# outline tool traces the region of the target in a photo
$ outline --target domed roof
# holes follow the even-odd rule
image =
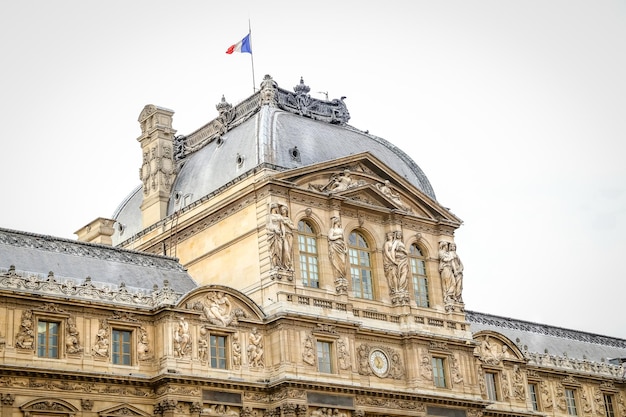
[[[369,152],[434,200],[435,194],[425,174],[408,155],[388,141],[357,129],[347,124],[350,117],[342,98],[329,101],[314,99],[307,94],[309,90],[303,81],[290,92],[281,88],[267,75],[261,85],[261,90],[243,102],[233,107],[223,99],[216,107],[221,114],[216,119],[189,135],[177,137],[176,154],[179,164],[179,171],[173,184],[167,212],[168,217],[177,210],[206,196],[260,166],[270,166],[278,170],[287,170],[328,161],[358,153]],[[142,192],[140,186],[128,196],[113,216],[125,229],[118,228],[113,238],[114,244],[118,244],[141,230],[141,212]]]

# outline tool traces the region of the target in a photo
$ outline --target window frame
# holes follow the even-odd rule
[[[527,385],[529,398],[531,406],[534,411],[541,411],[541,405],[539,391],[539,384],[534,381],[529,381]]]
[[[485,370],[484,373],[485,385],[486,389],[487,397],[490,401],[501,401],[500,384],[499,376],[499,372],[492,370]]]
[[[300,272],[301,282],[304,287],[313,288],[320,288],[320,272],[319,255],[318,234],[317,229],[311,220],[306,218],[298,220],[297,227],[298,256]],[[311,230],[310,232],[301,230],[301,223]],[[311,241],[316,252],[311,252],[306,249],[311,247]]]
[[[213,369],[217,369],[226,370],[231,368],[230,359],[231,361],[230,348],[230,340],[229,335],[217,332],[209,332],[207,336],[208,342],[208,365]],[[213,342],[214,338],[217,340],[223,340],[224,343],[223,348],[215,348],[216,352],[223,351],[223,357],[218,356],[214,356],[214,346]],[[217,366],[213,366],[214,362],[218,365],[219,361],[223,361],[224,367]]]
[[[431,360],[431,364],[433,376],[433,385],[437,388],[449,388],[449,380],[450,382],[448,367],[448,358],[444,356],[436,355],[432,355]]]
[[[413,242],[408,248],[411,279],[411,283],[413,291],[413,295],[415,299],[415,303],[417,307],[428,308],[430,307],[430,298],[429,293],[430,289],[430,285],[427,269],[427,257],[424,253],[426,252],[417,242]],[[421,262],[423,269],[423,274],[420,274],[419,267]],[[422,283],[424,287],[422,292]]]
[[[37,331],[36,336],[36,353],[38,358],[47,359],[59,359],[63,356],[61,350],[64,345],[63,336],[63,320],[60,318],[55,318],[43,316],[41,317],[36,317],[36,327]],[[56,324],[57,328],[56,339],[56,355],[50,355],[51,346],[49,345],[50,337],[48,329],[50,324]],[[40,338],[41,333],[39,328],[42,323],[46,324],[46,330],[43,334],[45,335],[45,339],[43,355],[39,353],[42,352],[42,348]]]
[[[578,410],[576,394],[577,396],[577,390],[572,387],[564,387],[564,393],[566,405],[566,413],[571,416],[578,416]]]
[[[317,366],[317,371],[324,374],[335,374],[337,369],[335,363],[335,359],[336,355],[334,350],[335,348],[335,344],[333,340],[323,339],[315,338],[315,347]],[[320,347],[327,347],[327,350],[320,352]]]
[[[134,328],[112,325],[110,331],[110,342],[111,362],[113,365],[124,366],[135,366],[136,333]],[[116,334],[123,335],[128,333],[128,342],[120,341],[116,341]],[[122,348],[127,345],[128,347],[128,353],[123,352]],[[123,358],[125,358],[128,357],[129,363],[124,363]],[[116,354],[116,347],[121,348]],[[118,358],[122,358],[121,362]]]
[[[374,285],[374,273],[375,269],[374,264],[374,251],[370,242],[364,233],[358,230],[353,230],[348,235],[348,254],[349,262],[350,282],[352,293],[354,297],[366,300],[376,300],[376,293]],[[367,259],[367,265],[362,264],[362,259]],[[360,241],[364,242],[365,246],[360,246]],[[355,236],[353,244],[353,236]],[[352,262],[356,259],[356,263]]]
[[[616,417],[615,408],[615,404],[614,395],[610,393],[603,392],[604,407],[605,415],[607,417]]]

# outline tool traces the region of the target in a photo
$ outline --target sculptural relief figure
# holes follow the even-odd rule
[[[227,296],[221,291],[214,291],[216,292],[211,292],[206,295],[203,308],[204,316],[211,322],[215,324],[221,324],[226,327],[231,321],[231,312],[232,306]]]
[[[328,184],[321,191],[327,191],[331,193],[340,192],[345,190],[351,187],[352,183],[352,179],[351,177],[350,170],[345,169],[342,175],[333,175],[330,180]]]
[[[302,356],[304,362],[314,367],[316,358],[313,346],[313,342],[311,337],[307,335],[304,345]]]
[[[232,350],[233,360],[233,366],[236,370],[237,369],[241,366],[242,362],[241,353],[241,344],[239,340],[239,336],[236,332],[235,334],[233,334]]]
[[[149,348],[148,334],[145,328],[142,326],[139,330],[139,336],[137,344],[137,352],[139,360],[145,360],[150,359]]]
[[[184,317],[180,317],[178,324],[174,331],[174,352],[175,356],[181,358],[187,356],[191,353],[191,337],[189,331],[189,326]]]
[[[385,180],[385,182],[383,183],[376,184],[376,187],[387,197],[391,199],[394,203],[398,205],[400,209],[407,211],[411,211],[409,207],[405,204],[404,204],[399,195],[392,190],[390,184],[389,180]]]
[[[347,293],[346,264],[346,255],[348,251],[347,246],[344,240],[344,231],[341,224],[340,218],[335,216],[331,220],[332,225],[328,233],[329,258],[333,269],[337,293],[343,294]]]
[[[69,354],[75,354],[83,352],[83,348],[80,344],[79,337],[79,333],[75,323],[75,320],[71,317],[67,319],[66,338],[66,352]]]
[[[101,357],[108,357],[109,353],[108,324],[103,318],[100,322],[100,326],[98,331],[96,335],[96,341],[92,349],[92,353],[96,356]]]
[[[32,311],[28,310],[24,310],[22,314],[20,329],[16,337],[16,347],[23,349],[33,349],[34,345],[34,332],[32,315]]]
[[[480,345],[479,350],[479,356],[481,361],[487,364],[494,365],[498,365],[502,360],[502,359],[508,355],[508,346],[500,344],[496,342],[491,342],[489,335],[486,335],[483,339]]]
[[[337,354],[339,366],[340,369],[346,370],[351,368],[350,356],[347,349],[346,344],[343,340],[338,340],[337,345]]]
[[[420,375],[425,379],[429,381],[433,381],[433,371],[432,366],[431,359],[428,355],[424,355],[421,360],[420,369]]]
[[[248,361],[249,366],[253,368],[260,367],[264,367],[264,354],[263,337],[259,332],[258,334],[258,330],[255,326],[251,331],[249,335],[249,344],[247,349]]]

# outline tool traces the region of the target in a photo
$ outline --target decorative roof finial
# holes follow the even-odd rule
[[[294,87],[294,92],[295,90],[296,94],[308,94],[310,90],[310,87],[304,84],[303,77],[301,77],[299,85],[298,85]]]

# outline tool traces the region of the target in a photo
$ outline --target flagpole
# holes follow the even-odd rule
[[[256,91],[256,84],[255,80],[254,65],[253,54],[251,51],[250,55],[251,59],[252,73],[253,91],[253,95]],[[250,18],[249,20],[249,28],[250,46],[251,44],[251,31]]]

